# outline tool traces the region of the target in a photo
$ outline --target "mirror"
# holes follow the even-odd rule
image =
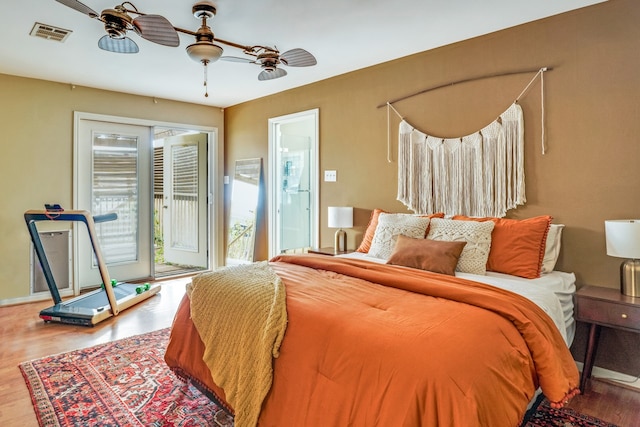
[[[262,158],[246,159],[236,160],[232,186],[230,206],[229,224],[227,240],[227,254],[226,265],[232,265],[254,262],[255,231],[257,218],[256,214],[258,205],[260,181],[262,169]]]

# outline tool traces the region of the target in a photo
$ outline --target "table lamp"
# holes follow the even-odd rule
[[[626,220],[609,220],[605,221],[605,228],[607,255],[615,257],[626,258],[622,263],[620,269],[620,279],[621,293],[628,296],[635,297],[640,297],[640,220],[628,219]]]
[[[336,254],[347,250],[347,236],[343,228],[349,228],[353,227],[353,207],[328,207],[328,228],[338,228],[335,234],[334,243],[334,250]]]

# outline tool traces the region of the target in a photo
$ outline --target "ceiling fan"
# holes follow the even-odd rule
[[[236,62],[246,62],[259,65],[263,71],[258,75],[258,79],[262,81],[275,79],[287,75],[286,70],[277,67],[281,64],[294,67],[301,67],[312,66],[317,64],[315,57],[306,50],[299,48],[292,49],[280,54],[276,48],[261,46],[252,46],[243,48],[243,53],[257,57],[253,59],[229,56],[224,56],[219,59]]]
[[[99,40],[98,45],[101,49],[118,53],[136,53],[140,50],[135,42],[127,36],[128,31],[133,31],[143,38],[158,44],[174,47],[179,46],[179,38],[177,32],[167,19],[159,15],[143,14],[130,2],[125,2],[120,5],[116,5],[113,9],[105,9],[100,14],[77,0],[56,0],[56,1],[103,23],[107,34]],[[139,16],[131,18],[132,13]]]
[[[304,49],[298,48],[281,53],[275,48],[260,45],[248,46],[217,38],[206,22],[216,15],[216,7],[208,1],[200,1],[191,8],[195,18],[202,20],[197,32],[175,27],[163,16],[141,13],[133,4],[127,1],[110,9],[105,9],[99,14],[89,7],[77,0],[54,0],[103,23],[107,34],[99,40],[98,45],[103,50],[119,53],[137,53],[139,49],[136,43],[126,35],[131,30],[145,39],[165,46],[176,47],[180,44],[178,32],[195,37],[196,42],[186,47],[187,54],[194,60],[204,64],[204,76],[205,96],[207,96],[207,65],[219,59],[256,64],[263,68],[257,78],[262,81],[270,80],[285,76],[287,72],[279,66],[305,67],[317,65],[316,58]],[[255,58],[245,58],[232,56],[222,57],[223,49],[215,42],[239,49],[245,54]]]
[[[208,63],[219,59],[237,62],[251,63],[260,65],[263,70],[257,77],[261,81],[274,79],[287,75],[286,70],[277,67],[281,64],[296,67],[303,67],[317,65],[316,59],[312,54],[301,48],[292,49],[281,54],[277,49],[263,46],[247,46],[215,37],[211,29],[207,24],[207,19],[214,18],[216,11],[215,6],[205,0],[192,6],[192,11],[195,17],[201,20],[201,27],[195,32],[175,27],[176,31],[196,37],[196,43],[187,46],[187,52],[192,59],[202,62],[206,67]],[[222,56],[223,49],[213,42],[218,42],[222,44],[241,49],[243,53],[255,57],[255,59],[244,58],[231,56]]]

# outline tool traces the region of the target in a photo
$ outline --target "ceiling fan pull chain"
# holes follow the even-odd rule
[[[210,96],[208,94],[208,69],[207,64],[208,66],[208,61],[202,61],[204,65],[204,81],[205,93],[205,97],[206,97]]]

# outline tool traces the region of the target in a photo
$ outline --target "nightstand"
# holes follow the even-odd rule
[[[580,390],[584,390],[586,380],[590,378],[597,349],[601,326],[624,330],[640,334],[640,299],[624,295],[617,289],[592,286],[584,286],[575,293],[575,312],[576,320],[590,324],[588,339],[580,385]]]
[[[308,249],[308,253],[324,255],[332,256],[339,255],[343,255],[348,254],[354,252],[351,250],[339,251],[335,252],[334,247],[325,247],[321,248],[312,248]]]

